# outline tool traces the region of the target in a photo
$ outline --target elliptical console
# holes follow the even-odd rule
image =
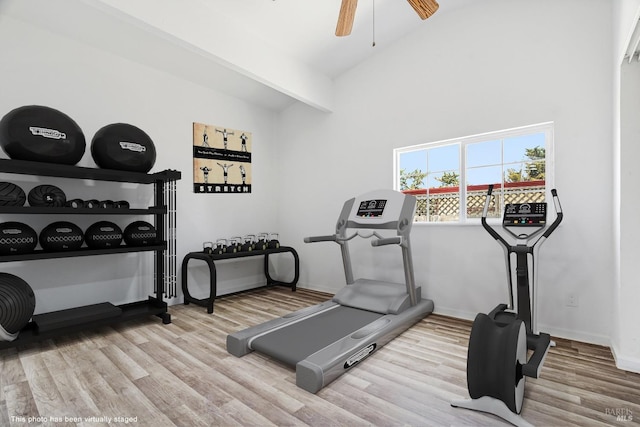
[[[467,376],[468,388],[471,399],[453,401],[450,405],[494,414],[517,426],[530,426],[520,415],[524,398],[525,377],[538,377],[549,349],[553,344],[549,334],[538,332],[536,324],[537,316],[536,309],[537,265],[535,261],[540,247],[562,221],[563,215],[556,189],[551,190],[557,217],[552,224],[547,224],[547,203],[528,203],[506,204],[501,227],[517,241],[513,244],[487,223],[486,219],[492,196],[493,185],[489,185],[481,220],[484,228],[503,248],[505,253],[509,304],[500,304],[488,314],[479,313],[474,320],[469,341],[467,364]],[[512,265],[512,253],[516,257],[515,282]],[[514,307],[514,286],[516,290],[517,303]],[[534,351],[527,361],[527,350]]]

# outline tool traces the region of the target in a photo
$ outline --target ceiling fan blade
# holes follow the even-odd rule
[[[342,0],[340,11],[336,28],[335,36],[348,36],[351,32],[354,20],[356,7],[357,5],[357,0]]]
[[[439,5],[436,0],[407,0],[419,16],[423,20],[427,19],[437,11],[439,7]]]

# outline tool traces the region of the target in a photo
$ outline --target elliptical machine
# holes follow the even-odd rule
[[[538,333],[536,308],[537,266],[535,262],[540,247],[562,221],[563,215],[556,189],[551,190],[556,213],[555,221],[548,226],[546,219],[547,203],[528,203],[506,204],[501,227],[517,240],[515,245],[510,243],[499,233],[487,223],[486,219],[494,187],[490,184],[486,198],[481,221],[484,228],[503,248],[505,253],[509,296],[509,304],[500,304],[488,314],[479,313],[474,320],[469,341],[467,364],[467,383],[471,400],[458,400],[451,402],[452,406],[465,408],[494,414],[517,426],[532,426],[520,415],[524,398],[525,377],[538,378],[549,348],[554,345],[548,333]],[[516,256],[515,281],[517,304],[514,308],[514,281],[511,254]],[[534,351],[527,361],[527,350]]]

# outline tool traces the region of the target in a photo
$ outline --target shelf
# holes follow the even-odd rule
[[[53,331],[74,326],[76,324],[84,324],[103,320],[116,318],[122,316],[122,309],[107,302],[95,304],[79,307],[66,309],[42,314],[34,315],[32,319],[37,326],[38,334],[42,334]]]
[[[116,306],[107,303],[103,303],[63,310],[56,312],[35,315],[34,320],[21,330],[17,339],[9,342],[0,342],[0,349],[9,348],[70,334],[70,333],[82,331],[125,321],[148,317],[154,315],[162,318],[164,323],[170,323],[170,315],[167,311],[167,304],[152,297],[150,299]],[[43,322],[43,328],[39,328],[37,320]],[[100,313],[92,313],[96,310]]]
[[[0,214],[60,214],[71,215],[75,214],[101,215],[152,215],[159,214],[163,215],[167,213],[167,208],[163,206],[161,207],[152,207],[144,209],[103,208],[82,208],[60,207],[50,207],[10,206],[0,206]]]
[[[105,249],[100,249],[82,248],[78,250],[51,252],[41,250],[37,250],[31,253],[11,255],[0,255],[0,262],[6,262],[23,261],[43,259],[51,259],[73,257],[114,254],[134,252],[155,251],[161,251],[166,249],[166,243],[162,244],[143,246],[130,246],[122,245],[118,247]]]
[[[145,184],[149,184],[159,181],[168,181],[179,180],[181,177],[181,172],[173,170],[167,170],[150,174],[117,170],[84,167],[18,160],[8,159],[0,159],[0,172],[30,175],[34,175],[80,179],[88,179],[104,181],[140,183]]]
[[[209,257],[214,260],[224,260],[240,258],[256,256],[262,256],[271,254],[276,253],[292,253],[293,248],[286,246],[281,246],[277,248],[269,248],[265,250],[256,250],[240,252],[231,253],[215,254],[206,254],[202,252],[203,255]],[[195,252],[196,254],[199,252]]]
[[[155,227],[158,227],[158,244],[141,246],[128,246],[124,244],[106,249],[93,249],[88,247],[67,251],[56,251],[35,250],[31,253],[0,255],[0,263],[35,260],[69,258],[139,252],[153,252],[155,256],[154,261],[154,295],[145,300],[116,306],[108,302],[104,302],[32,316],[32,320],[21,330],[17,339],[9,342],[0,342],[0,349],[15,347],[68,334],[128,320],[142,318],[155,315],[161,318],[164,324],[172,323],[167,304],[163,299],[167,257],[163,255],[170,245],[165,239],[166,230],[164,216],[175,215],[175,210],[162,204],[167,202],[171,207],[175,201],[175,186],[173,182],[181,179],[181,172],[174,170],[166,170],[150,174],[144,173],[7,159],[0,159],[0,173],[85,180],[119,182],[139,184],[153,184],[154,196],[153,206],[141,209],[101,208],[92,209],[88,208],[16,206],[0,206],[0,214],[68,216],[86,215],[90,217],[116,215],[153,215]],[[170,250],[175,249],[172,244]]]

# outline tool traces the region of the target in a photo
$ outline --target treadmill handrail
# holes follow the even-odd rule
[[[556,189],[552,189],[551,192],[556,212],[556,218],[553,223],[549,226],[545,232],[544,231],[543,237],[547,238],[559,225],[563,218],[563,214],[562,209],[557,193]]]
[[[488,187],[488,191],[486,197],[482,215],[481,219],[481,223],[485,230],[496,240],[500,241],[505,247],[509,248],[511,245],[506,241],[502,235],[501,235],[494,229],[488,224],[486,220],[493,190],[494,185],[490,184]]]
[[[358,231],[347,237],[343,237],[336,234],[332,235],[320,236],[305,237],[304,240],[305,243],[321,242],[326,241],[341,243],[349,241],[357,237],[368,239],[369,238],[375,237],[378,239],[371,242],[372,246],[377,246],[389,244],[401,244],[403,240],[402,237],[395,237],[385,238],[375,231],[367,235]]]
[[[315,236],[305,237],[303,242],[308,243],[309,243],[331,241],[335,242],[336,241],[338,236],[336,234],[332,235]]]
[[[386,245],[395,244],[402,244],[403,240],[402,237],[398,236],[397,237],[381,238],[371,241],[371,245],[375,247]]]

